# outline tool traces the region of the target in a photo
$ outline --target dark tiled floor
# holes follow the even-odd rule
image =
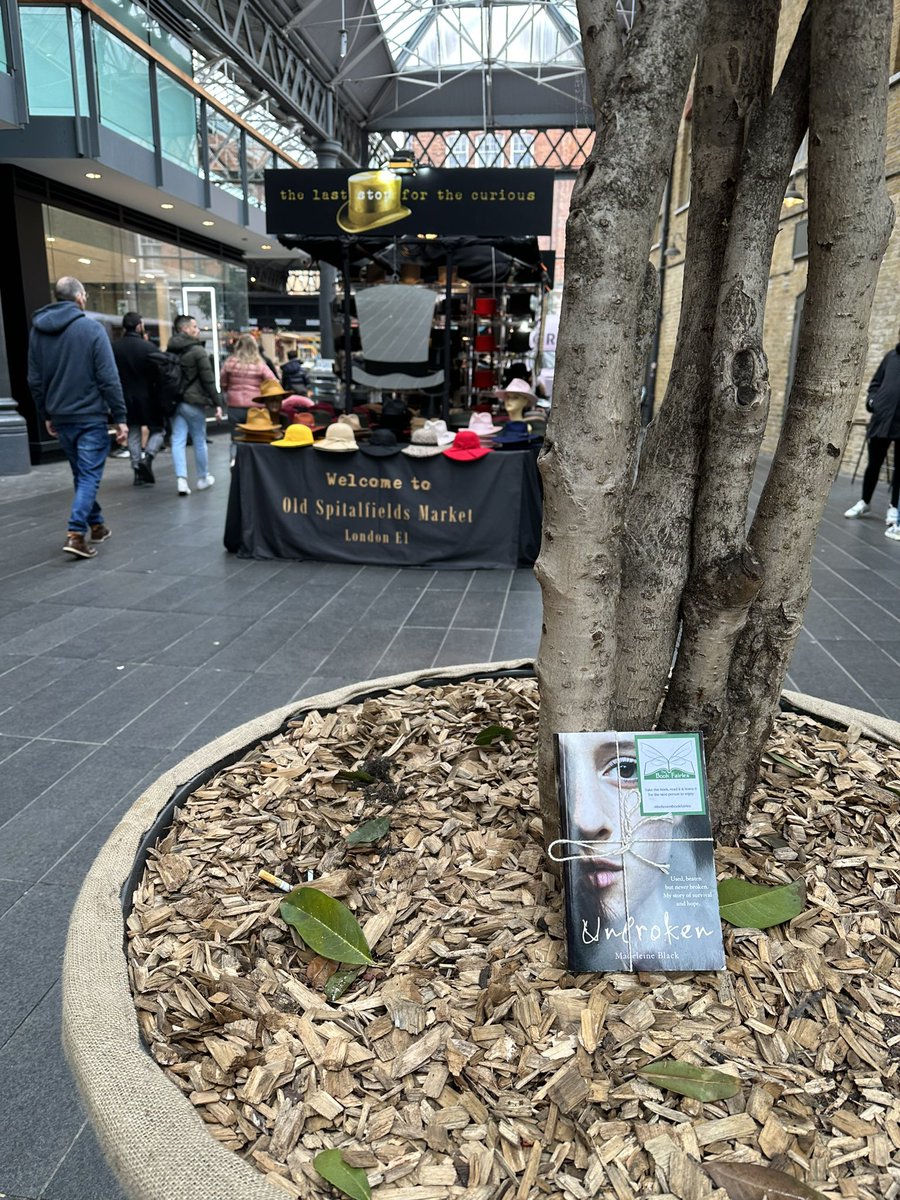
[[[175,494],[168,456],[161,456],[157,488],[133,489],[127,461],[110,460],[102,495],[113,536],[92,563],[67,561],[61,553],[70,482],[65,465],[44,467],[24,479],[0,480],[0,836],[0,1192],[33,1200],[119,1200],[121,1194],[87,1130],[59,1046],[59,967],[68,914],[86,869],[121,815],[151,779],[195,748],[252,716],[291,700],[384,673],[464,662],[531,656],[536,650],[540,625],[539,593],[530,571],[436,572],[327,564],[252,562],[229,557],[221,548],[228,477],[225,443],[218,437],[211,451],[217,487],[182,501]],[[900,545],[885,541],[879,520],[843,521],[841,514],[858,492],[843,480],[835,488],[817,547],[814,597],[791,670],[790,686],[891,715],[900,714]]]

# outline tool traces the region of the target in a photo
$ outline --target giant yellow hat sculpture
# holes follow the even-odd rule
[[[341,229],[349,233],[363,233],[403,219],[411,215],[411,210],[401,204],[401,177],[388,169],[380,169],[361,172],[351,175],[348,180],[348,200],[339,210],[336,220]]]

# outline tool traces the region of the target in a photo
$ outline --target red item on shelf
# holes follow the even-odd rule
[[[496,348],[496,341],[492,332],[476,334],[474,342],[474,348],[477,353],[488,353],[493,352]]]
[[[497,301],[495,297],[489,297],[483,296],[481,297],[476,297],[474,301],[474,314],[481,316],[491,316],[495,314],[497,310]]]
[[[496,379],[496,373],[493,369],[485,368],[475,368],[473,372],[473,387],[477,389],[485,389],[494,387]]]

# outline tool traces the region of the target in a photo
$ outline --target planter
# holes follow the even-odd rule
[[[215,1141],[185,1095],[166,1078],[141,1043],[124,953],[125,913],[148,851],[168,825],[176,807],[220,769],[237,761],[258,742],[282,730],[287,722],[312,709],[332,709],[411,684],[446,683],[508,672],[527,673],[528,663],[518,662],[408,674],[365,683],[278,709],[242,726],[200,750],[160,778],[128,812],[105,845],[87,877],[71,918],[64,969],[63,1028],[65,1048],[91,1121],[107,1157],[131,1200],[284,1200],[285,1192]],[[880,740],[900,746],[900,728],[891,722],[787,692],[786,705],[834,725],[857,726]]]

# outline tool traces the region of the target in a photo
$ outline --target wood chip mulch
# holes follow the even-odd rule
[[[340,1146],[348,1163],[365,1169],[376,1200],[527,1200],[537,1198],[723,1197],[697,1164],[724,1158],[776,1167],[835,1197],[900,1198],[900,906],[900,752],[794,714],[779,719],[742,845],[717,851],[720,872],[770,884],[805,876],[809,909],[788,925],[762,932],[725,927],[728,970],[718,974],[572,976],[566,968],[560,896],[543,867],[535,776],[537,690],[533,680],[512,679],[398,691],[329,713],[312,712],[193,794],[148,862],[129,922],[129,963],[140,1028],[155,1060],[197,1106],[212,1136],[247,1160],[288,1196],[310,1198],[330,1194],[310,1162],[321,1149]],[[262,868],[297,885],[308,879],[352,908],[378,960],[333,1004],[321,991],[330,967],[304,947],[277,915],[282,896],[258,880]],[[665,1092],[636,1076],[636,1070],[661,1054],[734,1072],[744,1084],[736,1098],[706,1104]],[[364,788],[335,776],[377,756],[388,760],[392,783]],[[391,832],[378,846],[347,850],[344,838],[363,821],[390,816]],[[473,746],[475,734],[494,723],[516,730],[511,745]]]

